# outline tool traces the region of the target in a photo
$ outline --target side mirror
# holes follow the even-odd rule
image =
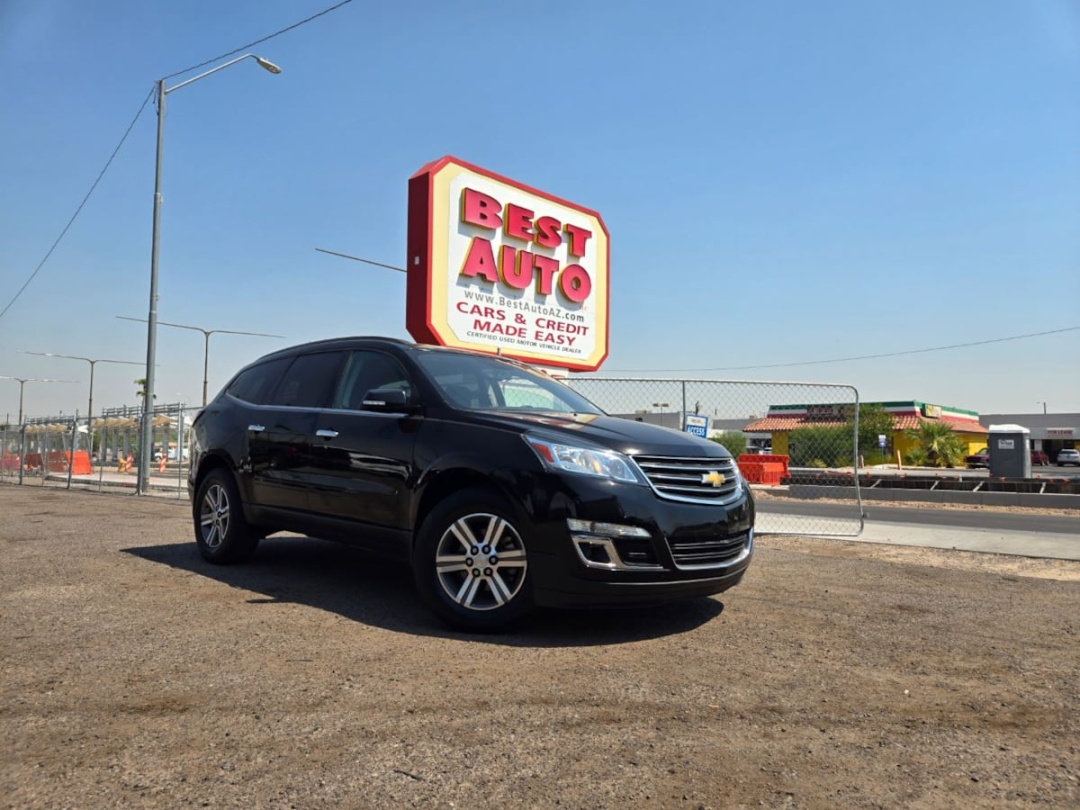
[[[415,413],[419,411],[419,407],[408,403],[409,396],[407,391],[399,388],[388,388],[386,389],[374,389],[367,392],[364,397],[362,404],[362,410],[384,413]]]

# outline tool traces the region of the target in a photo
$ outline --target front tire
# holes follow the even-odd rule
[[[471,489],[457,493],[436,506],[423,522],[417,536],[413,557],[414,578],[423,601],[440,618],[456,628],[476,632],[501,630],[522,617],[532,606],[532,590],[524,532],[506,501],[485,490]]]
[[[201,556],[209,562],[216,564],[230,564],[244,561],[253,553],[259,542],[259,535],[247,524],[236,485],[232,477],[224,469],[214,469],[200,483],[193,505],[193,518],[195,539]]]

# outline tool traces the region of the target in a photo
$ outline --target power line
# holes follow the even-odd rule
[[[289,31],[293,30],[352,2],[352,0],[343,0],[337,4],[264,37],[225,53],[164,77],[161,80],[167,80],[221,60],[241,52],[249,50],[254,47]]]
[[[373,265],[376,267],[383,267],[389,270],[395,270],[401,273],[409,272],[403,267],[398,267],[394,265],[388,265],[381,261],[375,261],[371,259],[365,259],[358,256],[351,256],[347,253],[339,253],[336,251],[328,251],[323,246],[314,248],[321,253],[327,253],[331,256],[339,256],[344,259],[351,259],[354,261],[363,261],[365,265]]]
[[[39,264],[0,313],[1,319],[27,288],[51,256],[74,222],[86,204],[126,140],[154,93],[155,89],[151,88],[122,137],[88,191],[63,229]]]
[[[39,264],[0,313],[1,319],[21,296],[51,256],[81,212],[126,140],[154,93],[156,88],[151,88],[121,139],[72,216]],[[352,2],[352,0],[343,0],[337,4],[266,36],[226,53],[164,77],[162,81],[175,77],[241,52],[301,26]]]
[[[941,351],[1013,341],[1080,330],[1080,326],[1073,326],[1054,330],[934,347],[876,354],[819,360],[760,365],[750,365],[731,367],[694,368],[672,369],[613,369],[608,371],[623,373],[694,372],[709,371],[733,371],[780,368],[837,363],[871,359],[877,359]]]

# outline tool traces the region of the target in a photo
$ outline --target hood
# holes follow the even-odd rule
[[[570,414],[549,412],[491,411],[473,411],[469,414],[478,422],[522,432],[533,431],[553,437],[562,437],[570,444],[576,439],[592,443],[630,455],[653,455],[713,458],[729,458],[731,453],[717,443],[698,438],[686,433],[650,424],[598,414]]]

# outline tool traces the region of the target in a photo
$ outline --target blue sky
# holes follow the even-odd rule
[[[602,373],[767,365],[917,349],[1078,326],[1080,318],[1080,7],[1069,0],[957,0],[953,2],[774,2],[376,3],[359,0],[253,50],[284,68],[278,77],[244,62],[167,97],[159,319],[216,328],[283,334],[286,340],[220,335],[211,339],[211,392],[240,365],[283,345],[344,333],[404,336],[404,275],[322,255],[316,246],[404,265],[407,178],[428,161],[449,153],[602,212],[612,236],[611,351]],[[5,0],[0,12],[0,309],[33,271],[93,181],[156,79],[252,41],[329,6],[333,0],[251,0],[148,3],[137,0]],[[114,316],[145,317],[148,300],[155,115],[149,104],[110,170],[52,258],[0,322],[0,374],[76,380],[80,385],[27,385],[28,415],[85,410],[87,365],[19,354],[23,350],[145,361],[145,327]],[[777,369],[687,372],[685,376],[854,383],[864,399],[919,399],[989,412],[1080,411],[1080,330],[1055,335],[922,355]],[[163,327],[158,334],[158,401],[200,400],[203,337]],[[97,366],[95,405],[134,404],[137,366]],[[0,415],[18,408],[18,385],[0,379]]]

